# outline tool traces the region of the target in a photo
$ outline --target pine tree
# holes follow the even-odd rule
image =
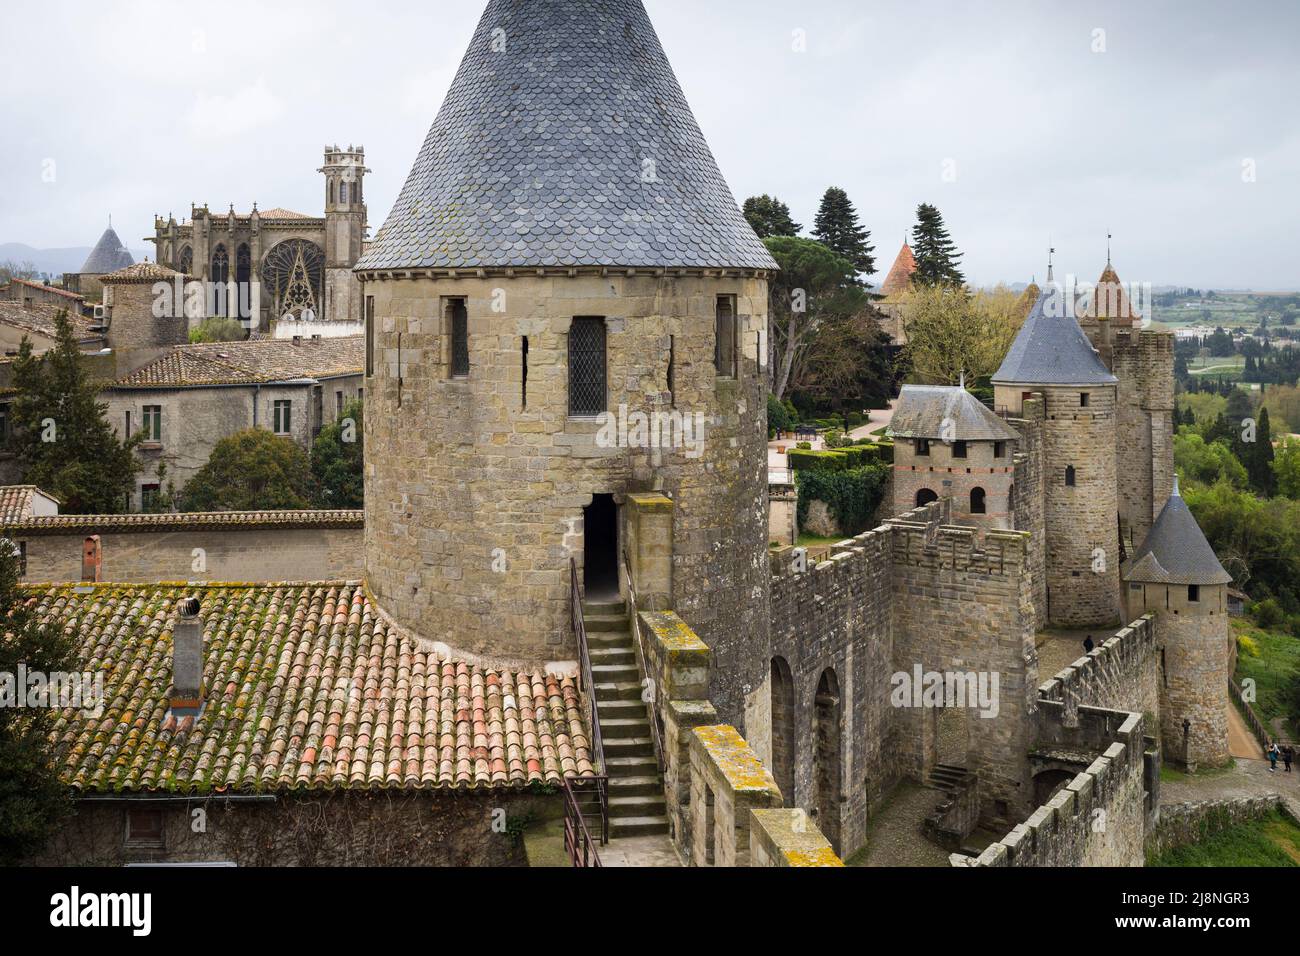
[[[829,187],[823,197],[814,224],[813,237],[845,259],[852,263],[859,274],[870,275],[875,273],[874,246],[869,244],[870,232],[860,226],[856,211],[844,190],[836,187]]]
[[[33,356],[30,340],[24,337],[13,365],[13,384],[19,393],[13,404],[14,432],[9,445],[24,469],[25,480],[61,499],[64,514],[112,514],[124,509],[140,466],[133,452],[142,436],[128,436],[125,441],[120,440],[106,419],[107,405],[98,401],[98,390],[85,374],[81,354],[64,311],[56,316],[56,345],[40,357]]]
[[[944,225],[942,217],[936,207],[923,203],[916,208],[917,223],[913,228],[912,250],[918,267],[913,275],[913,282],[919,285],[962,285],[965,281],[963,273],[956,267],[961,258]]]
[[[796,236],[803,226],[793,221],[788,206],[774,197],[764,194],[746,199],[743,206],[743,214],[760,239],[764,239],[774,236]]]
[[[1246,446],[1242,463],[1246,468],[1251,486],[1263,497],[1272,497],[1276,492],[1276,474],[1273,467],[1274,451],[1271,441],[1271,431],[1268,408],[1260,407],[1253,443]]]

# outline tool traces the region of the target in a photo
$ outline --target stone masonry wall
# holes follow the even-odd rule
[[[507,819],[527,816],[538,801],[559,801],[559,796],[543,797],[507,791],[477,793],[421,792],[336,793],[285,795],[259,801],[227,801],[218,796],[181,801],[80,800],[73,815],[61,825],[42,852],[26,861],[29,866],[119,866],[129,862],[214,863],[229,862],[244,866],[526,866],[522,843],[512,833],[493,828],[494,810],[505,809]],[[145,847],[125,845],[129,808],[157,808],[163,815],[162,847]]]
[[[1141,544],[1172,489],[1173,466],[1174,354],[1174,336],[1168,332],[1133,329],[1115,331],[1112,370],[1119,380],[1116,438],[1118,453],[1118,511],[1133,547]]]
[[[1026,565],[1027,533],[989,530],[981,543],[974,529],[894,522],[891,546],[892,584],[893,671],[901,674],[952,673],[976,675],[991,691],[993,674],[998,680],[994,714],[968,709],[964,713],[967,737],[965,766],[979,775],[983,819],[1008,821],[1031,808],[1032,796],[1024,754],[1029,746],[1037,680],[1037,666],[1029,574]],[[899,727],[900,756],[907,775],[923,780],[938,758],[937,729],[944,709],[926,705],[897,707],[894,718]]]
[[[1070,387],[1043,387],[1046,403],[1043,451],[1048,618],[1052,624],[1071,627],[1119,625],[1119,551],[1115,437],[1116,393],[1114,386]],[[1067,467],[1074,467],[1074,486],[1066,485]],[[1088,406],[1081,406],[1081,394],[1089,395]]]
[[[1032,577],[1031,589],[1034,607],[1034,626],[1038,631],[1047,625],[1046,563],[1043,467],[1043,429],[1045,418],[1045,401],[1039,396],[1022,400],[1020,418],[1007,420],[1021,435],[1017,450],[1012,494],[1013,500],[1013,529],[1030,532],[1026,561]]]
[[[1156,634],[1156,622],[1153,614],[1145,614],[1041,684],[1038,690],[1039,699],[1061,702],[1065,708],[1065,720],[1071,720],[1082,704],[1143,713],[1151,721],[1159,711],[1160,650]]]
[[[1148,836],[1146,846],[1147,856],[1152,857],[1179,846],[1200,842],[1214,834],[1238,825],[1260,819],[1276,810],[1291,815],[1283,796],[1276,794],[1162,806],[1158,824]]]
[[[373,374],[367,377],[366,567],[369,586],[384,611],[414,633],[468,652],[537,660],[574,656],[569,618],[569,557],[584,561],[583,509],[595,494],[610,493],[618,503],[629,492],[659,490],[674,500],[672,606],[711,647],[716,659],[711,695],[722,719],[744,726],[766,671],[766,658],[748,650],[767,643],[767,517],[765,385],[767,289],[763,277],[628,274],[602,274],[372,279],[363,284],[366,299],[373,297]],[[568,332],[578,315],[605,318],[607,410],[704,416],[704,444],[696,456],[686,447],[603,447],[597,440],[601,422],[568,415]],[[714,368],[714,316],[718,295],[737,297],[739,377],[721,378]],[[468,318],[469,375],[452,377],[449,297],[465,297]]]
[[[101,533],[102,580],[115,582],[206,581],[240,582],[356,580],[362,576],[362,531],[359,520],[354,528],[294,528],[194,529]],[[74,582],[82,580],[82,547],[86,532],[62,535],[14,536],[27,545],[27,568],[23,582]],[[197,569],[194,549],[202,549],[203,570]]]

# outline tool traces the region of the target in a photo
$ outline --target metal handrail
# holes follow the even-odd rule
[[[664,749],[659,729],[658,719],[659,687],[649,676],[649,659],[639,623],[635,586],[628,553],[625,547],[622,552],[622,559],[627,591],[627,599],[630,627],[643,680],[651,686],[651,697],[648,703],[648,713],[652,742],[658,770],[662,774],[666,768]]]
[[[608,840],[608,807],[607,768],[601,731],[596,691],[582,609],[582,604],[575,559],[570,556],[570,603],[571,619],[580,656],[580,678],[587,697],[592,735],[592,748],[596,771],[596,787],[599,799],[602,824],[602,843]]]
[[[602,866],[594,841],[586,824],[585,817],[577,800],[571,777],[564,777],[563,788],[565,806],[564,825],[565,850],[574,868],[597,867]],[[607,838],[603,837],[601,842],[606,842]]]

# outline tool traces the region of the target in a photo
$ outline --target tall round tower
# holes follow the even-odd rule
[[[1227,588],[1232,580],[1217,558],[1179,492],[1175,476],[1173,490],[1142,545],[1124,566],[1125,606],[1130,620],[1149,611],[1156,613],[1157,639],[1162,649],[1162,673],[1159,685],[1160,733],[1164,758],[1186,766],[1225,764],[1229,760],[1227,715],[1232,637],[1227,611]]]
[[[1106,369],[1072,314],[1062,290],[1049,278],[993,379],[996,407],[1019,416],[1025,399],[1038,392],[1045,400],[1042,458],[1046,557],[1047,618],[1052,624],[1070,627],[1108,626],[1119,622],[1119,553],[1116,463],[1117,378]]]
[[[570,658],[574,653],[569,617],[570,559],[585,598],[616,598],[633,519],[653,499],[659,522],[641,529],[637,549],[663,558],[657,590],[713,648],[722,685],[712,690],[725,719],[742,722],[744,696],[764,683],[767,626],[765,371],[768,275],[777,265],[741,215],[708,149],[640,1],[491,0],[393,211],[356,269],[362,279],[366,325],[366,578],[382,611],[414,634],[492,659]]]

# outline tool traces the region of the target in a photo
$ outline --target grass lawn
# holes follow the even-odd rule
[[[1288,816],[1274,809],[1269,815],[1258,820],[1234,826],[1190,844],[1171,849],[1146,861],[1149,867],[1300,867],[1300,827]]]
[[[1244,677],[1255,680],[1256,699],[1251,706],[1261,719],[1270,726],[1273,720],[1280,717],[1287,721],[1287,725],[1294,728],[1300,713],[1300,639],[1279,631],[1265,631],[1246,618],[1236,618],[1232,623],[1238,643],[1238,660],[1235,678],[1239,684]]]
[[[820,536],[801,532],[798,537],[797,545],[806,547],[835,544],[846,539],[847,536],[841,535],[830,537]]]
[[[1218,776],[1231,772],[1235,766],[1235,759],[1227,765],[1222,767],[1199,767],[1194,776],[1162,762],[1160,769],[1160,779],[1164,782],[1202,781],[1208,778]]]

